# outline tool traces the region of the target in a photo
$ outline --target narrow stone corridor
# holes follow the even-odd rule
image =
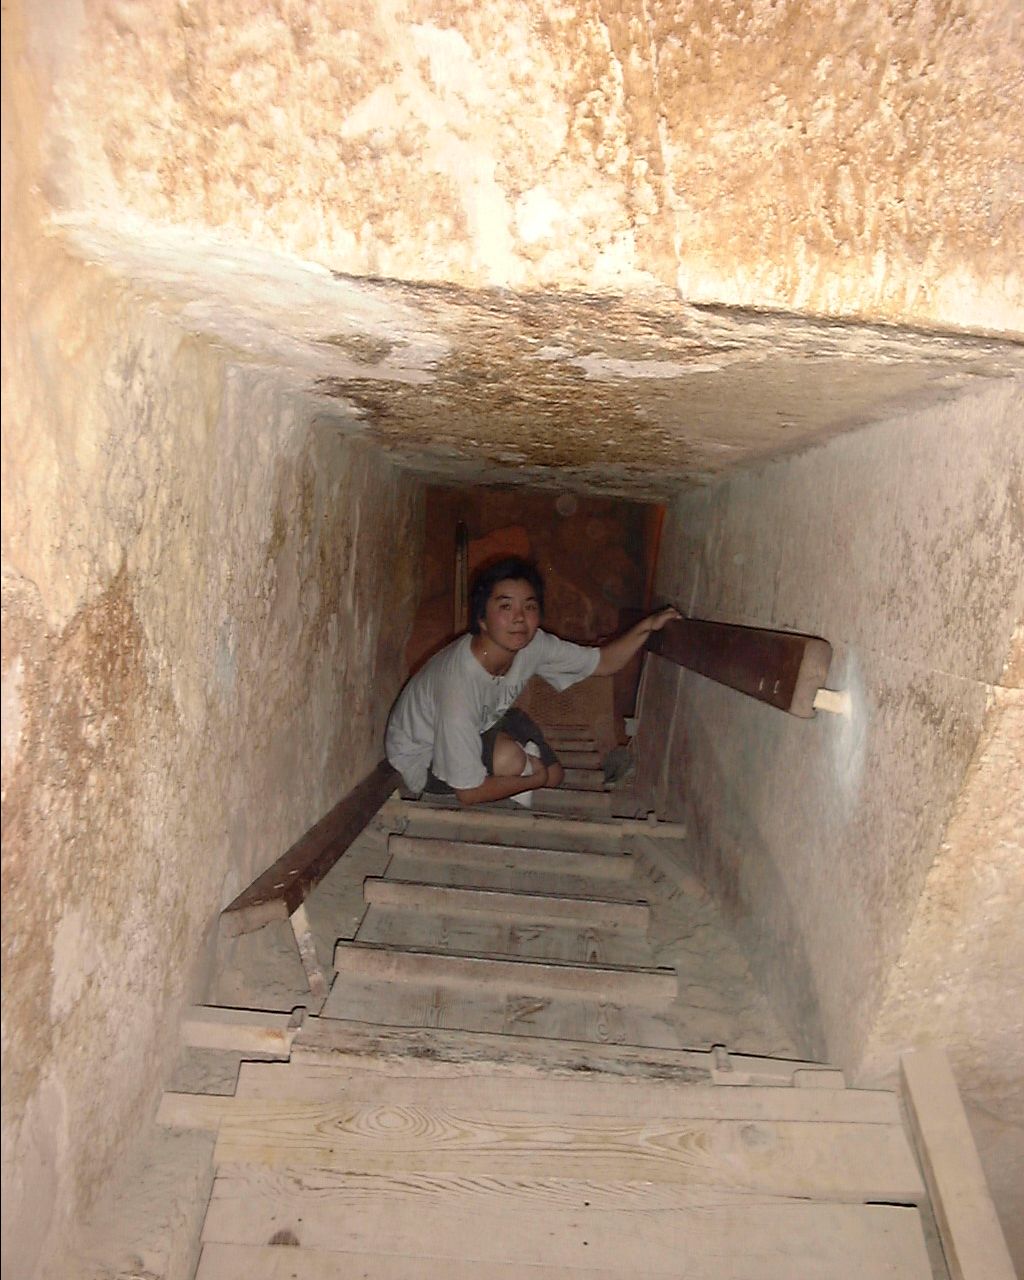
[[[228,943],[213,1002],[185,1019],[183,1056],[158,1115],[165,1136],[198,1140],[194,1158],[208,1165],[209,1208],[192,1204],[198,1280],[321,1280],[342,1274],[377,1280],[430,1280],[486,1274],[509,1278],[677,1276],[727,1280],[929,1280],[946,1274],[926,1243],[927,1200],[894,1093],[847,1089],[840,1072],[801,1059],[758,991],[726,922],[686,863],[684,830],[674,825],[592,812],[630,806],[629,793],[593,788],[536,794],[536,813],[508,804],[473,810],[391,798],[308,900],[318,950],[334,956],[331,995],[314,1013],[290,932],[269,926]],[[593,745],[547,730],[559,747],[589,753]]]
[[[684,1058],[706,1083],[729,1064],[810,1061],[842,1069],[845,1091],[904,1097],[907,1071],[926,1080],[957,1132],[932,1134],[954,1177],[948,1204],[986,1204],[980,1280],[1024,1266],[1024,9],[1018,0],[8,0],[3,9],[2,1280],[194,1280],[220,1128],[156,1126],[162,1099],[181,1094],[242,1106],[241,1077],[292,1080],[332,1023],[330,1069],[371,1057],[458,1063],[469,1039],[491,1037],[525,1070],[572,1045],[571,1064],[648,1080]],[[473,582],[511,556],[543,579],[542,631],[601,653],[601,704],[583,680],[559,708],[534,689],[527,716],[563,731],[564,786],[540,795],[540,769],[506,775],[469,803],[493,801],[537,772],[533,812],[503,808],[500,820],[392,797],[392,713],[414,680],[469,626]],[[798,701],[765,636],[827,656]],[[623,666],[603,661],[654,614],[673,615]],[[743,678],[719,679],[745,633]]]

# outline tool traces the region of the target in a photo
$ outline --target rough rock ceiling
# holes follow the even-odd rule
[[[324,423],[368,434],[409,468],[432,480],[467,483],[517,483],[656,499],[739,464],[751,463],[881,418],[892,411],[960,395],[979,379],[1024,374],[1024,346],[1003,340],[681,303],[667,290],[628,295],[489,290],[356,279],[252,254],[152,234],[140,242],[69,223],[80,250],[150,289],[190,329],[207,335],[242,361],[264,365],[310,401],[310,412]]]
[[[976,379],[1020,372],[1024,325],[1022,164],[1024,14],[1017,0],[965,0],[960,5],[784,0],[775,3],[499,0],[89,0],[77,27],[54,0],[38,0],[33,48],[53,91],[46,193],[75,244],[244,359],[273,366],[323,421],[367,432],[424,476],[471,482],[499,480],[650,496],[910,406],[961,393]]]

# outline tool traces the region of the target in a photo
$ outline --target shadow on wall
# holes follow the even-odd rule
[[[643,682],[635,756],[638,762],[637,794],[661,819],[681,822],[687,829],[687,850],[694,871],[718,902],[747,955],[759,959],[759,986],[772,1002],[807,1059],[824,1061],[828,1058],[814,974],[797,923],[799,917],[772,854],[769,840],[759,826],[757,810],[748,803],[751,778],[759,778],[764,786],[772,776],[752,741],[747,767],[738,771],[717,730],[721,715],[702,716],[694,705],[693,686],[708,682],[657,657],[649,655]],[[770,725],[777,716],[780,726],[785,718],[773,709],[751,702],[754,712]],[[744,696],[718,685],[712,691],[724,704]],[[788,976],[784,992],[766,978],[780,969]]]

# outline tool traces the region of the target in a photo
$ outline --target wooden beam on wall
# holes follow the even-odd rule
[[[376,768],[244,891],[222,913],[222,926],[229,937],[255,930],[272,921],[289,919],[365,827],[398,785],[399,775],[385,760]]]
[[[800,718],[814,718],[813,696],[826,681],[832,653],[831,645],[823,638],[698,619],[683,618],[669,623],[660,631],[652,634],[647,645],[651,653]]]

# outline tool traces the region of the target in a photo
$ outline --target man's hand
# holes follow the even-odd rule
[[[660,630],[670,621],[679,619],[681,615],[674,606],[668,606],[642,620],[623,635],[603,646],[595,673],[597,675],[613,675],[624,668],[637,651],[642,647],[651,633]]]
[[[648,625],[648,633],[659,631],[670,621],[682,619],[678,609],[673,606],[667,606],[648,617],[645,621]]]

